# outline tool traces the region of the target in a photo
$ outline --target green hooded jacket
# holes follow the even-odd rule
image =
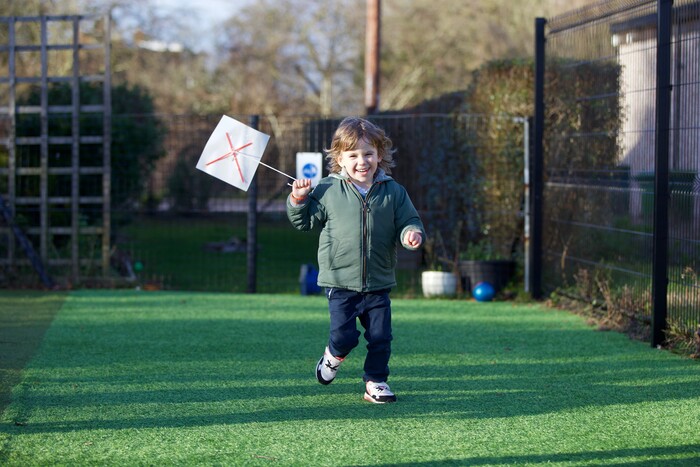
[[[287,203],[287,215],[294,228],[303,231],[321,229],[318,252],[319,275],[318,285],[324,287],[341,288],[362,292],[367,292],[391,288],[396,285],[395,271],[397,242],[410,250],[416,249],[403,244],[402,240],[408,230],[417,231],[426,239],[423,224],[404,187],[379,168],[374,181],[364,199],[346,175],[335,173],[322,179],[301,205],[295,205],[288,196]]]

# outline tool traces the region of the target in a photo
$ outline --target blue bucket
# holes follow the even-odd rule
[[[300,289],[301,295],[313,295],[321,293],[321,287],[317,286],[318,274],[318,269],[311,264],[303,264],[300,269]]]

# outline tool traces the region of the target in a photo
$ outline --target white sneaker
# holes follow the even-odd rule
[[[381,404],[386,403],[396,402],[397,398],[385,382],[374,382],[370,381],[366,383],[366,391],[364,394],[364,399],[369,402]]]
[[[326,385],[330,384],[335,379],[337,371],[340,365],[344,360],[344,358],[337,358],[332,355],[331,354],[328,347],[326,347],[323,355],[317,364],[316,369],[316,376],[319,383]]]

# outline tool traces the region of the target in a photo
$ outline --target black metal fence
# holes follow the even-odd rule
[[[116,259],[122,258],[139,269],[140,282],[160,287],[185,289],[260,292],[299,291],[301,266],[308,263],[315,264],[317,235],[294,232],[286,219],[285,204],[290,188],[286,177],[264,166],[257,168],[255,182],[246,193],[197,170],[195,166],[212,131],[221,116],[162,116],[152,116],[163,130],[165,155],[155,160],[149,175],[136,183],[129,170],[120,172],[120,163],[114,164],[113,177],[115,193],[132,193],[112,198],[122,200],[122,204],[113,206]],[[441,257],[453,258],[471,242],[487,242],[506,257],[523,262],[523,214],[526,119],[503,116],[421,114],[417,115],[380,115],[371,117],[389,134],[397,151],[392,176],[405,186],[422,217],[431,238],[440,238]],[[264,163],[290,176],[296,176],[296,154],[310,152],[324,153],[340,120],[311,117],[263,117],[235,116],[242,123],[252,124],[271,137],[263,158]],[[399,258],[400,294],[420,295],[419,271],[427,265],[422,252],[412,255],[403,251]],[[114,115],[114,123],[135,117]],[[122,267],[122,274],[129,274],[128,268]]]
[[[121,286],[220,291],[299,292],[301,265],[316,262],[317,235],[295,232],[286,219],[285,206],[289,179],[261,165],[257,170],[254,185],[246,193],[194,168],[221,115],[112,115],[111,214],[111,269],[108,277],[102,276],[97,247],[86,242],[80,243],[82,261],[76,275],[56,260],[64,255],[67,245],[50,243],[44,263],[57,264],[48,270],[58,284],[112,284]],[[430,114],[407,115],[373,115],[394,142],[396,166],[391,175],[407,188],[432,238],[441,238],[439,256],[453,259],[471,242],[486,242],[504,256],[523,262],[523,214],[526,119],[497,116]],[[297,152],[321,152],[330,145],[331,137],[340,120],[314,117],[267,117],[254,117],[259,130],[271,136],[262,162],[295,177]],[[399,256],[400,294],[420,295],[419,270],[426,266],[422,253]],[[0,282],[10,285],[37,279],[26,259],[20,255],[0,273]],[[81,193],[85,194],[94,188],[87,177],[81,178]],[[49,186],[49,197],[56,196],[62,185]],[[233,116],[242,123],[253,124],[251,116]],[[91,212],[83,211],[80,217],[89,227]]]
[[[426,114],[373,115],[398,148],[394,177],[407,187],[433,239],[441,238],[442,258],[457,258],[468,243],[486,244],[500,256],[518,260],[522,270],[528,238],[526,208],[532,212],[531,273],[527,284],[537,297],[556,290],[604,307],[611,315],[622,313],[654,325],[653,345],[662,342],[666,329],[693,332],[700,322],[700,112],[700,2],[696,0],[612,0],[595,4],[552,19],[536,21],[536,87],[530,204],[523,188],[526,154],[527,119],[502,116]],[[110,187],[100,183],[89,170],[79,170],[76,179],[81,199],[109,199],[110,277],[105,278],[104,249],[96,243],[61,234],[69,192],[60,177],[67,154],[48,143],[43,161],[48,169],[45,185],[13,183],[33,173],[32,162],[0,149],[0,193],[13,186],[23,198],[55,200],[50,212],[41,215],[9,205],[16,227],[33,234],[32,219],[41,217],[46,233],[58,229],[40,252],[53,277],[66,284],[108,279],[120,284],[195,290],[247,291],[298,291],[300,265],[315,262],[315,236],[295,233],[284,219],[287,178],[260,166],[252,192],[244,193],[195,169],[196,161],[220,116],[114,114],[112,118]],[[297,152],[320,152],[328,146],[339,119],[265,116],[255,120],[260,130],[272,136],[263,160],[284,173],[295,175]],[[30,261],[16,254],[10,227],[0,224],[0,284],[14,284],[31,270]],[[427,266],[426,259],[415,255],[401,259],[405,294],[417,293],[417,269]],[[78,215],[70,217],[73,228],[88,233],[99,215],[83,208]],[[3,133],[19,127],[13,122],[0,125],[0,140],[8,140]],[[99,153],[81,147],[87,159]],[[258,268],[251,279],[251,256]],[[235,117],[249,123],[251,116]]]
[[[700,147],[700,2],[687,0],[667,1],[614,1],[601,2],[552,19],[536,21],[538,57],[535,133],[543,138],[535,143],[535,166],[541,169],[541,183],[535,188],[543,216],[534,222],[539,227],[533,235],[534,250],[541,253],[542,265],[537,292],[546,293],[556,290],[602,305],[612,314],[620,312],[653,325],[652,345],[663,343],[666,330],[693,333],[700,321]]]

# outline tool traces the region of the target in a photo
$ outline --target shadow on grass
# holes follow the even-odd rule
[[[508,418],[598,407],[677,400],[699,400],[700,386],[697,377],[694,381],[624,385],[624,374],[616,378],[603,370],[607,365],[603,362],[591,365],[590,371],[575,378],[550,376],[565,366],[555,364],[503,365],[485,381],[469,375],[489,373],[484,366],[466,366],[462,376],[453,373],[442,378],[423,377],[426,368],[398,367],[400,374],[392,385],[399,395],[399,403],[378,407],[361,401],[362,385],[342,374],[330,387],[317,385],[309,368],[314,364],[308,361],[303,369],[294,363],[289,374],[279,368],[274,382],[266,384],[259,375],[248,376],[233,369],[228,376],[185,374],[169,378],[164,374],[157,389],[135,390],[128,389],[96,390],[90,386],[113,387],[154,384],[154,379],[146,377],[139,382],[139,370],[129,377],[76,379],[68,378],[26,381],[27,389],[42,389],[41,393],[27,395],[25,411],[16,420],[21,426],[11,427],[11,431],[24,433],[61,432],[89,429],[163,428],[243,424],[247,423],[315,420],[421,418],[425,420],[446,418],[457,419]],[[35,408],[60,407],[70,415],[62,420],[34,422],[30,415]],[[92,418],[72,417],[85,411],[95,413],[94,408],[99,408],[99,414]],[[683,369],[672,366],[666,370],[671,374]],[[298,377],[300,371],[309,375],[303,378]],[[60,389],[60,394],[53,393],[52,387]],[[429,367],[429,371],[438,371],[440,367]],[[644,362],[629,362],[630,367]],[[210,388],[198,388],[203,382]],[[274,375],[262,374],[271,380]]]
[[[493,313],[492,322],[478,314],[439,320],[417,312],[408,319],[396,319],[395,334],[401,339],[392,358],[392,387],[398,393],[399,403],[380,407],[360,401],[363,388],[359,381],[364,351],[359,346],[343,366],[337,380],[328,387],[317,384],[312,371],[328,330],[323,302],[284,297],[245,300],[224,295],[206,298],[181,294],[121,297],[97,294],[77,297],[53,327],[44,349],[18,391],[19,403],[11,424],[4,425],[1,431],[11,434],[106,429],[191,427],[269,422],[413,418],[430,419],[488,419],[554,413],[582,408],[700,398],[700,373],[696,364],[649,348],[618,335],[598,333],[580,325],[557,324],[559,319],[547,312],[515,309],[521,319],[509,317],[513,311]],[[32,415],[47,408],[60,408],[61,414],[40,419]],[[480,457],[465,463],[479,465]]]
[[[66,298],[66,293],[29,291],[1,291],[0,296],[0,414],[9,405],[12,388],[21,380],[21,371],[37,350],[47,329]]]
[[[646,466],[655,467],[662,465],[666,467],[698,465],[696,461],[700,461],[700,444],[688,444],[690,445],[677,446],[623,449],[540,455],[504,456],[473,457],[456,459],[445,459],[437,461],[383,464],[375,464],[379,467],[426,466],[431,465],[466,465],[470,466],[495,465],[543,464],[561,462],[573,462],[588,466],[590,461],[607,461],[604,465]],[[660,461],[660,457],[686,455],[684,459],[666,459]],[[653,457],[657,459],[645,461],[633,461],[640,457]]]
[[[688,373],[688,367],[682,363],[667,362],[662,369],[642,360],[629,361],[624,365],[614,364],[614,360],[591,362],[579,366],[583,370],[574,377],[569,374],[569,365],[564,363],[498,364],[477,365],[466,363],[448,370],[438,365],[411,366],[397,361],[394,367],[398,375],[391,381],[402,401],[387,413],[376,413],[377,417],[405,414],[478,418],[508,417],[556,412],[578,408],[700,398],[700,379]],[[291,360],[275,363],[264,360],[222,362],[216,365],[201,365],[201,372],[197,372],[195,361],[183,368],[182,361],[159,362],[173,368],[177,374],[152,372],[142,362],[118,363],[124,373],[100,376],[83,370],[80,376],[51,377],[44,376],[27,379],[24,383],[28,389],[43,389],[31,395],[31,403],[37,407],[59,406],[65,409],[92,406],[122,406],[126,408],[140,404],[214,404],[232,402],[243,403],[261,400],[281,400],[297,398],[341,398],[341,404],[321,403],[325,415],[315,414],[313,419],[343,417],[344,402],[362,394],[360,361],[363,355],[358,351],[354,368],[344,367],[331,387],[319,386],[313,375],[314,360],[307,359],[303,365]],[[277,410],[256,411],[255,416],[278,421],[291,419],[287,405]],[[245,415],[225,414],[230,421],[244,423],[251,421]],[[134,386],[149,388],[144,390],[133,390]]]

